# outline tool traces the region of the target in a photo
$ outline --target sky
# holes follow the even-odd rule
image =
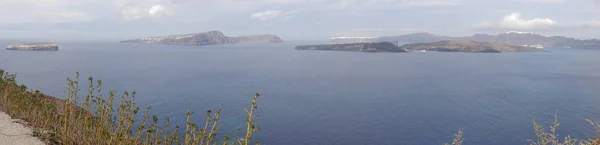
[[[284,40],[325,40],[331,37],[366,37],[393,36],[419,32],[427,32],[439,35],[454,36],[468,36],[479,33],[494,34],[510,31],[532,32],[550,36],[558,35],[579,38],[600,38],[600,0],[0,0],[0,39],[74,40],[119,40],[150,36],[191,33],[218,30],[229,36],[261,34],[276,34]]]

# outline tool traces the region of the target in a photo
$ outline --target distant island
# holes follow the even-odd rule
[[[429,43],[419,43],[407,44],[400,47],[402,49],[413,51],[428,51],[451,52],[468,52],[489,53],[512,52],[545,52],[545,50],[538,48],[534,48],[526,46],[509,45],[499,44],[495,44],[487,42],[477,42],[466,40],[444,40],[446,41],[441,41]]]
[[[260,35],[243,36],[235,37],[229,37],[225,35],[219,31],[209,31],[207,32],[197,33],[177,35],[162,36],[154,37],[147,37],[133,40],[129,40],[121,41],[121,43],[150,43],[154,44],[175,45],[183,45],[194,46],[211,45],[229,44],[248,43],[279,43],[283,41],[277,36],[268,34]]]
[[[335,44],[313,45],[304,45],[296,46],[295,49],[298,50],[319,50],[340,51],[348,51],[369,52],[406,52],[405,50],[400,48],[397,43],[389,42],[374,42],[370,43],[363,43],[341,44]]]
[[[533,33],[511,31],[509,32],[501,33],[496,35],[480,34],[476,34],[472,36],[462,37],[457,37],[441,36],[429,33],[416,33],[398,36],[380,37],[334,37],[330,39],[331,42],[338,43],[374,42],[389,41],[396,41],[404,43],[428,43],[446,40],[466,40],[478,42],[487,42],[496,44],[515,45],[537,48],[551,47],[554,48],[570,48],[593,49],[600,49],[600,39],[578,39],[561,36],[545,36]]]
[[[395,42],[367,42],[361,43],[339,44],[308,45],[302,45],[294,47],[297,50],[317,50],[340,51],[347,51],[370,52],[406,52],[410,51],[425,52],[429,51],[448,52],[466,52],[489,53],[514,52],[546,52],[543,49],[526,46],[509,45],[489,43],[490,42],[477,42],[466,40],[443,40],[445,41],[440,41],[428,43],[418,43],[408,44],[400,46]]]
[[[58,51],[58,47],[57,44],[44,42],[45,43],[33,43],[15,44],[7,45],[6,50],[28,51]]]

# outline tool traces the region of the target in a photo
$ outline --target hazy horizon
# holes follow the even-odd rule
[[[447,36],[469,36],[480,33],[493,34],[509,31],[531,32],[549,36],[565,36],[577,38],[600,38],[600,0],[510,0],[502,1],[480,0],[255,0],[251,1],[239,0],[94,0],[0,0],[0,39],[7,40],[76,41],[112,41],[142,37],[190,33],[218,30],[229,36],[261,34],[272,34],[280,36],[284,40],[325,40],[331,37],[343,36],[364,37],[393,36],[421,32],[425,32]]]

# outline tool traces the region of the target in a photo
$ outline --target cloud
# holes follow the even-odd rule
[[[279,10],[268,10],[266,11],[254,13],[250,16],[251,19],[255,19],[265,21],[263,20],[274,19],[279,18],[285,15],[283,11]]]
[[[151,7],[148,12],[150,16],[155,17],[162,17],[170,15],[174,14],[173,13],[172,11],[165,8],[164,6],[160,5],[156,5],[152,7]]]
[[[561,4],[566,2],[566,0],[530,0],[528,1],[538,3],[545,4]]]
[[[551,19],[547,18],[536,18],[528,20],[523,19],[519,13],[510,13],[512,14],[505,15],[503,19],[501,21],[497,22],[484,22],[473,25],[472,27],[478,29],[488,29],[509,30],[547,30],[556,28],[560,25],[557,22]]]
[[[148,9],[144,9],[137,7],[127,7],[122,10],[121,15],[123,19],[128,20],[133,20],[147,18],[159,18],[172,15],[174,11],[165,8],[164,6],[160,5],[154,5]]]

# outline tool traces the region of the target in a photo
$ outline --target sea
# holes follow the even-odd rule
[[[81,74],[81,88],[86,92],[88,75],[102,80],[105,92],[111,89],[119,92],[136,91],[136,104],[144,108],[152,105],[151,114],[157,114],[162,122],[168,116],[173,124],[184,125],[186,112],[194,112],[193,121],[202,123],[206,109],[223,109],[221,121],[223,126],[217,135],[243,135],[236,129],[245,127],[245,108],[249,108],[253,95],[259,93],[256,122],[260,128],[252,139],[264,145],[437,145],[451,142],[459,129],[464,130],[464,145],[509,145],[528,144],[528,139],[536,139],[533,128],[533,120],[547,128],[554,120],[555,113],[560,124],[556,132],[562,137],[592,138],[599,135],[585,119],[600,121],[600,50],[593,50],[548,48],[549,52],[525,53],[446,53],[440,52],[382,53],[294,50],[294,45],[319,43],[299,41],[274,44],[245,44],[202,46],[181,46],[103,42],[71,42],[59,43],[60,50],[55,52],[12,51],[0,50],[0,69],[17,74],[18,83],[27,85],[31,89],[61,98],[66,94],[66,79],[75,77],[76,71]],[[12,42],[0,42],[1,47]]]

